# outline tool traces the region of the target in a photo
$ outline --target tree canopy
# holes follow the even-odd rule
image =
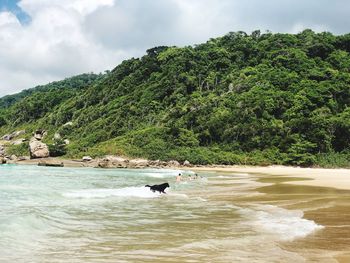
[[[38,127],[46,129],[53,134],[58,131],[71,141],[66,152],[68,156],[119,154],[166,160],[172,159],[185,160],[201,164],[213,163],[232,164],[240,163],[259,164],[324,165],[331,164],[349,166],[350,118],[350,34],[336,36],[328,32],[315,33],[309,29],[297,34],[274,34],[255,31],[249,35],[244,32],[233,32],[198,45],[179,48],[162,46],[149,49],[143,57],[126,60],[111,71],[101,75],[86,74],[0,99],[0,132],[5,133],[21,128],[34,129]],[[72,126],[63,126],[68,122],[72,122]]]

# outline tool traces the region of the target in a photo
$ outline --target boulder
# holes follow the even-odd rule
[[[68,145],[70,144],[70,140],[66,139],[65,138],[64,142],[67,146]]]
[[[100,168],[109,168],[109,162],[107,161],[102,161],[104,160],[100,161],[97,163],[97,167]]]
[[[183,164],[183,166],[187,166],[187,167],[191,166],[191,163],[187,160],[185,160]]]
[[[36,130],[33,135],[33,136],[36,140],[40,140],[39,141],[43,139],[43,138],[46,134],[46,131],[44,130]]]
[[[83,156],[82,160],[85,162],[93,161],[92,160],[93,158],[89,156]]]
[[[54,135],[54,140],[60,140],[61,139],[61,135],[60,134],[56,132]]]
[[[0,164],[6,164],[6,162],[7,162],[5,158],[1,157],[0,158]]]
[[[44,158],[49,157],[49,151],[48,146],[40,141],[33,138],[30,142],[29,144],[30,154],[31,159],[40,158]]]

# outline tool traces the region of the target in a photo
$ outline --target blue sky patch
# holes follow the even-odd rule
[[[22,24],[28,24],[31,20],[30,16],[23,11],[17,4],[20,1],[18,0],[0,0],[0,11],[4,11],[4,10],[12,12],[18,19]]]

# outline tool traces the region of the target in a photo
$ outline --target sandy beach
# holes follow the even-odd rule
[[[196,171],[216,171],[221,172],[248,173],[268,175],[281,176],[287,176],[300,178],[300,181],[285,182],[288,184],[293,184],[313,186],[324,187],[329,187],[346,190],[350,190],[350,169],[334,169],[312,168],[301,168],[297,167],[277,166],[258,167],[247,166],[229,166],[225,167],[194,167],[190,169]],[[312,179],[310,180],[304,180],[306,179]]]

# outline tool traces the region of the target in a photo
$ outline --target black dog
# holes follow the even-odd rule
[[[145,185],[145,187],[149,187],[152,192],[154,192],[159,191],[157,192],[166,194],[164,190],[169,187],[169,184],[168,183],[164,183],[159,185],[155,185],[149,186],[151,185]]]

